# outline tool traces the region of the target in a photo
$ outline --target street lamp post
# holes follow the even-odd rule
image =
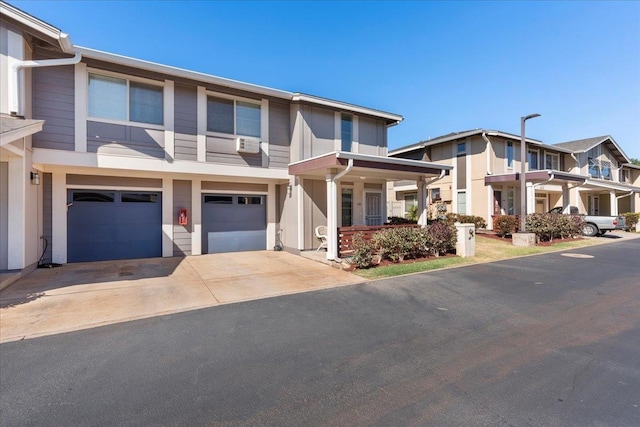
[[[527,155],[525,132],[525,122],[529,119],[535,118],[541,115],[537,113],[530,114],[521,118],[521,171],[520,175],[521,197],[521,201],[520,218],[521,222],[520,227],[520,232],[526,232],[527,199],[526,194],[526,177]]]

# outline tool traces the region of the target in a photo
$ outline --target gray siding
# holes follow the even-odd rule
[[[333,111],[316,108],[304,108],[305,119],[311,131],[311,137],[309,143],[311,144],[310,149],[304,148],[305,157],[314,157],[334,151],[335,145],[335,119]],[[310,152],[310,156],[306,155]],[[307,141],[304,142],[306,146]]]
[[[88,175],[66,174],[66,182],[68,186],[79,185],[88,185],[110,187],[129,187],[133,188],[138,187],[162,189],[162,179],[144,178],[120,177],[104,176]]]
[[[306,179],[303,181],[304,195],[303,203],[304,205],[303,211],[304,219],[304,224],[310,224],[312,227],[305,227],[304,234],[304,250],[316,249],[320,244],[315,235],[315,227],[322,225],[327,225],[327,217],[326,182],[321,180],[312,180]]]
[[[42,178],[43,192],[43,234],[47,243],[47,247],[42,262],[44,263],[48,263],[52,262],[52,243],[53,245],[52,236],[52,173],[44,173]]]
[[[206,162],[236,165],[260,167],[262,166],[262,152],[255,154],[241,153],[237,153],[235,149],[235,139],[229,138],[207,136],[206,141]]]
[[[142,127],[104,123],[92,121],[87,121],[87,151],[93,153],[110,154],[148,157],[165,159],[164,144],[164,131],[153,129],[146,129]]]
[[[175,159],[197,161],[197,89],[194,87],[190,87],[179,85],[175,85],[175,92]]]
[[[192,246],[191,241],[192,223],[191,219],[192,215],[191,181],[183,180],[173,180],[173,216],[174,220],[173,229],[173,256],[186,256],[191,255]],[[190,219],[187,226],[178,224],[178,217],[180,209],[187,209],[188,215]]]
[[[386,147],[385,134],[385,127],[382,121],[359,117],[359,152],[363,154],[378,155],[382,154],[381,148]]]
[[[74,97],[74,66],[58,66],[54,67],[33,68],[33,119],[45,120],[43,131],[33,135],[33,147],[66,150],[75,150]]]
[[[7,236],[8,232],[8,162],[0,162],[0,271],[8,269],[8,240]]]
[[[291,142],[290,129],[290,108],[288,104],[271,102],[269,106],[269,167],[280,168],[286,168],[290,162],[290,146]]]

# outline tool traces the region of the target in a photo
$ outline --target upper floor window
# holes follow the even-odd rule
[[[588,160],[588,164],[589,164],[588,168],[589,174],[591,177],[598,178],[600,177],[600,168],[599,161],[596,159],[589,157]]]
[[[466,145],[463,141],[463,143],[458,143],[457,148],[457,156],[461,156],[466,155]]]
[[[538,158],[539,154],[537,150],[528,150],[528,169],[531,170],[538,170],[539,168],[539,163]]]
[[[353,136],[353,117],[348,114],[341,114],[341,151],[350,152],[352,148]]]
[[[508,143],[507,141],[506,153],[507,161],[507,165],[508,169],[513,167],[514,155],[514,151],[513,142],[509,141]]]
[[[261,129],[261,108],[260,104],[212,96],[209,96],[207,100],[207,131],[256,137],[260,137]]]
[[[627,169],[622,169],[621,172],[621,177],[620,182],[626,183],[630,183],[630,171]]]
[[[559,170],[559,154],[547,153],[545,155],[545,169],[550,170]]]
[[[88,102],[89,106],[88,111],[90,117],[145,123],[163,125],[163,86],[149,84],[116,77],[90,73],[89,78]]]

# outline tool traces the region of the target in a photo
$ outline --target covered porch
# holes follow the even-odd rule
[[[289,171],[310,203],[305,204],[304,200],[300,200],[298,206],[298,224],[300,236],[310,233],[319,225],[327,226],[327,246],[326,259],[333,260],[338,256],[338,227],[363,225],[374,226],[382,225],[386,216],[386,185],[387,181],[408,180],[416,181],[418,188],[418,200],[419,224],[426,225],[427,217],[427,207],[426,186],[445,176],[452,166],[418,161],[337,151],[290,164]],[[313,191],[304,185],[304,181],[313,182],[317,188]],[[298,241],[303,242],[304,238],[300,237]]]

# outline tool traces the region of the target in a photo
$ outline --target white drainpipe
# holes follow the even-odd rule
[[[331,178],[331,187],[332,185],[331,197],[333,201],[333,208],[328,214],[330,217],[327,222],[328,227],[328,242],[327,259],[331,260],[332,259],[337,262],[341,261],[336,250],[338,237],[337,234],[337,190],[336,192],[337,185],[337,181],[343,177],[353,169],[354,162],[353,158],[349,158],[347,168]]]
[[[491,166],[491,159],[492,143],[488,137],[486,136],[486,132],[483,132],[481,136],[485,141],[487,145],[486,146],[486,163],[487,175],[492,175]]]
[[[25,107],[19,104],[20,97],[19,72],[21,68],[32,68],[58,66],[69,65],[73,65],[79,63],[82,57],[81,53],[76,53],[74,57],[69,58],[41,60],[16,61],[11,65],[11,70],[13,82],[11,90],[11,102],[10,111],[15,114],[21,117],[24,113],[23,109]]]

